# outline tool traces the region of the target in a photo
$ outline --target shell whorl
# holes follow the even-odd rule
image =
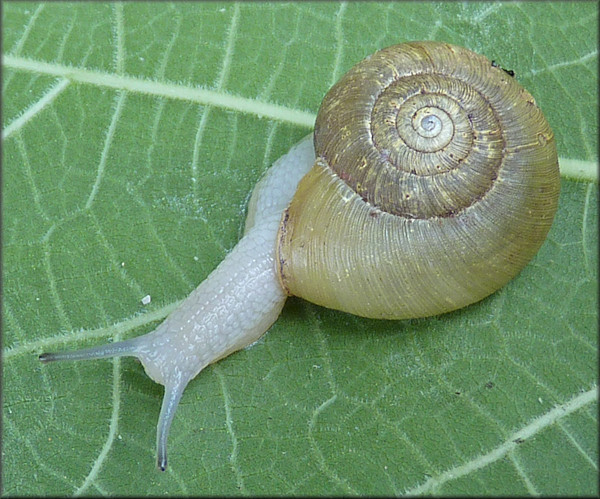
[[[315,128],[315,144],[317,153],[361,197],[382,211],[411,218],[449,217],[477,202],[489,192],[502,169],[504,176],[521,174],[515,156],[523,151],[514,151],[514,134],[521,146],[553,139],[550,127],[539,129],[540,112],[531,96],[501,69],[492,66],[487,59],[459,47],[434,43],[413,43],[381,50],[349,71],[328,93],[321,106]],[[520,108],[511,107],[511,103],[518,103]]]
[[[531,95],[503,70],[493,66],[488,59],[461,47],[434,42],[417,42],[388,47],[357,64],[333,86],[322,102],[315,126],[315,149],[318,161],[302,182],[283,220],[278,251],[279,274],[288,292],[325,306],[375,318],[398,318],[427,316],[452,310],[484,298],[515,276],[537,251],[549,231],[557,205],[559,187],[558,166],[553,133]],[[344,242],[331,242],[334,236]]]

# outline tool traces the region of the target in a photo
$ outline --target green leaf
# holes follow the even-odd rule
[[[588,3],[113,3],[3,3],[3,454],[2,479],[4,495],[338,494],[598,495],[597,354],[598,189],[597,184],[597,3]],[[479,304],[432,319],[385,322],[358,318],[291,298],[271,331],[259,343],[206,369],[187,387],[170,436],[170,467],[165,474],[155,470],[155,428],[163,389],[146,377],[140,364],[131,359],[40,365],[37,353],[97,344],[150,331],[217,265],[239,238],[251,189],[271,163],[309,131],[323,94],[348,68],[378,48],[413,39],[436,39],[466,46],[515,71],[518,79],[536,98],[554,130],[564,172],[559,211],[547,241],[532,262],[512,283]]]

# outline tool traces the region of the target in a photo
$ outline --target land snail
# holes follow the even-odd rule
[[[424,317],[452,311],[483,299],[511,280],[534,256],[545,239],[554,218],[559,196],[559,170],[553,133],[531,95],[509,74],[486,58],[461,47],[439,42],[410,42],[382,49],[356,65],[331,88],[320,105],[313,137],[301,141],[274,164],[257,185],[250,200],[244,236],[224,260],[161,325],[148,334],[119,342],[71,352],[41,354],[42,362],[128,356],[138,357],[151,379],[166,386],[157,429],[157,457],[160,470],[167,468],[167,434],[184,388],[204,367],[258,340],[276,320],[288,295],[299,296],[317,304],[370,318],[395,319]]]

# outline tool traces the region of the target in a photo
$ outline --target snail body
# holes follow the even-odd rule
[[[167,436],[179,401],[187,384],[207,365],[251,344],[260,338],[278,317],[287,297],[274,270],[275,243],[282,212],[289,203],[300,179],[313,165],[315,158],[311,135],[301,141],[275,163],[256,186],[250,199],[244,235],[235,247],[206,279],[152,332],[123,341],[85,349],[39,355],[42,362],[65,360],[86,360],[122,356],[137,357],[152,380],[166,386],[157,428],[157,465],[163,472],[167,466]]]
[[[382,49],[355,66],[327,93],[319,111],[313,135],[303,140],[273,165],[256,187],[250,200],[244,236],[228,256],[157,329],[143,336],[108,345],[71,352],[40,355],[42,361],[90,359],[117,356],[137,356],[151,379],[166,386],[157,432],[158,466],[164,471],[167,463],[166,444],[170,425],[184,388],[204,367],[256,341],[277,318],[288,295],[296,295],[321,305],[367,317],[393,319],[430,316],[454,310],[487,297],[519,273],[543,243],[557,208],[559,188],[558,165],[553,133],[531,95],[509,75],[484,57],[457,46],[434,42],[413,42]]]

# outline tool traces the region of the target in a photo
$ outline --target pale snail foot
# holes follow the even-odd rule
[[[210,275],[153,331],[141,336],[118,342],[79,350],[41,354],[38,359],[44,363],[69,360],[87,360],[126,356],[138,358],[151,379],[166,386],[157,426],[157,467],[164,472],[167,466],[167,443],[169,431],[179,402],[187,384],[206,366],[257,341],[269,328],[279,315],[286,298],[275,271],[274,257],[276,236],[282,213],[291,200],[298,182],[314,163],[314,152],[311,135],[303,139],[269,169],[254,189],[249,205],[245,234],[236,246]]]

